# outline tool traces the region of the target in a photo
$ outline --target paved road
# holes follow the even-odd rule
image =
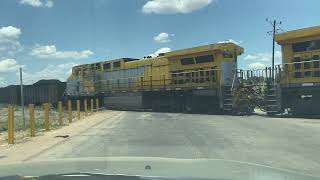
[[[165,157],[174,158],[205,158],[224,159],[249,162],[308,173],[315,175],[320,175],[320,120],[292,119],[269,118],[261,116],[225,116],[186,114],[139,112],[119,112],[119,116],[106,120],[99,124],[76,136],[72,137],[61,143],[35,156],[30,160],[54,158],[89,157],[122,156]]]

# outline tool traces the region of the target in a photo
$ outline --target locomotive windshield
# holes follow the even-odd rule
[[[294,52],[301,52],[305,51],[318,50],[320,49],[320,40],[315,40],[313,41],[308,41],[296,43],[292,44],[293,53]]]

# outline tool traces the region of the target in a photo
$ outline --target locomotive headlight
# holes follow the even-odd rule
[[[312,95],[301,95],[301,99],[309,99],[313,97]]]

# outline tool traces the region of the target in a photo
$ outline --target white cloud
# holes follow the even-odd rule
[[[12,59],[3,59],[5,60],[0,60],[0,73],[7,73],[11,72],[18,71],[18,70],[20,66],[17,62],[16,60]]]
[[[213,0],[150,0],[142,7],[142,12],[148,14],[154,13],[159,14],[164,14],[189,13],[193,11],[198,10],[205,7],[209,5]]]
[[[268,66],[271,66],[272,62],[272,54],[270,53],[252,53],[254,54],[249,54],[242,59],[247,62],[244,62],[248,64],[247,67],[249,69],[263,69]],[[275,51],[275,65],[278,64],[280,64],[282,60],[282,56],[281,51]]]
[[[11,26],[6,26],[8,27],[4,27],[0,28],[0,43],[6,43],[18,40],[21,34],[21,30],[18,28]]]
[[[49,58],[54,59],[84,59],[89,57],[94,54],[93,52],[89,50],[77,51],[58,51],[55,45],[47,45],[43,46],[39,45],[35,45],[32,49],[30,55],[40,58],[47,59]]]
[[[232,39],[228,39],[226,40],[217,42],[220,43],[233,43],[237,45],[239,45],[243,43],[243,41],[237,41]]]
[[[160,54],[162,53],[166,53],[171,51],[171,49],[167,47],[163,47],[165,48],[162,48],[158,50],[154,53],[149,55],[149,56],[156,57]]]
[[[272,54],[270,53],[254,53],[252,54],[248,54],[248,55],[244,57],[244,60],[256,61],[263,62],[271,62],[272,56]],[[275,62],[281,62],[282,56],[282,55],[280,51],[275,51]]]
[[[25,84],[31,84],[36,82],[42,79],[58,79],[61,81],[66,81],[66,79],[70,76],[72,71],[72,67],[73,67],[79,64],[73,63],[66,63],[64,64],[54,65],[50,64],[41,70],[36,72],[28,72],[28,70],[25,70],[23,74]],[[18,72],[17,75],[19,75]]]
[[[248,64],[248,69],[265,69],[263,68],[267,67],[267,65],[263,63],[259,62],[256,62]]]
[[[53,1],[49,0],[44,1],[42,0],[20,0],[20,4],[27,5],[34,7],[47,7],[49,8],[53,7],[54,4]]]
[[[0,28],[0,53],[11,55],[13,55],[15,52],[23,50],[22,49],[22,47],[19,41],[21,34],[22,34],[20,29],[12,26],[6,26],[8,27],[4,27]]]
[[[169,34],[165,32],[161,32],[163,33],[160,33],[156,36],[154,37],[154,41],[158,43],[167,43],[171,41],[170,37],[172,37],[175,35],[173,34]]]
[[[49,8],[53,7],[54,4],[53,1],[47,1],[45,4],[45,6]]]

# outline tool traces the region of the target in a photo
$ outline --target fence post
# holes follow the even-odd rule
[[[62,103],[60,100],[58,103],[59,118],[59,125],[62,126],[63,124],[63,114],[62,107]]]
[[[93,113],[94,105],[94,101],[95,100],[91,99],[91,113]]]
[[[49,103],[45,103],[44,106],[44,119],[45,117],[44,121],[45,131],[50,131],[49,122]]]
[[[84,99],[84,106],[85,116],[87,116],[87,99]]]
[[[13,106],[10,105],[8,108],[8,144],[14,144],[14,110]]]
[[[35,127],[36,129],[35,125],[35,121],[34,108],[34,104],[29,104],[29,108],[30,120],[30,137],[35,137]]]
[[[80,120],[80,100],[77,100],[77,119]]]
[[[68,100],[68,115],[69,123],[72,123],[72,107],[71,100]]]
[[[99,99],[97,97],[96,102],[96,112],[100,111],[99,110]]]

